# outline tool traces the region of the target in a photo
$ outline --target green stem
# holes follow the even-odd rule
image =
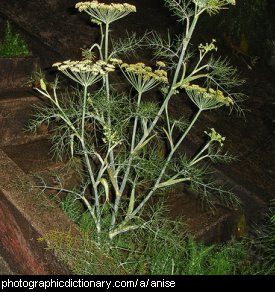
[[[157,180],[156,181],[154,186],[148,194],[139,205],[132,213],[131,216],[125,218],[121,225],[123,225],[123,226],[128,222],[135,216],[139,213],[146,203],[157,189],[168,166],[175,152],[176,151],[192,128],[199,117],[202,111],[203,110],[199,110],[193,119],[187,130],[184,133],[177,143],[173,150],[172,149],[161,172]]]
[[[86,112],[87,96],[87,86],[84,86],[84,94],[83,98],[82,115],[82,119],[81,134],[81,138],[84,142],[85,130],[85,120]]]
[[[87,167],[88,171],[92,184],[94,193],[95,203],[96,212],[97,220],[96,225],[98,233],[100,233],[101,227],[101,222],[100,224],[101,218],[100,205],[98,192],[96,183],[94,175],[91,164],[86,146],[85,139],[85,118],[86,114],[87,98],[87,86],[84,86],[84,95],[83,100],[82,115],[81,136],[81,143],[84,154],[86,167]]]
[[[109,23],[106,23],[105,32],[105,62],[108,62],[109,56]],[[107,74],[105,77],[105,86],[106,90],[107,102],[110,103],[110,89],[109,78]],[[114,161],[115,161],[114,157],[114,153],[112,149],[110,152],[110,165],[113,174],[116,173],[115,165]],[[114,213],[116,214],[118,210],[118,205],[117,201],[120,196],[116,195],[116,200],[110,226],[111,226],[115,224],[115,219]],[[110,115],[108,113],[108,115],[107,119],[109,128],[111,129],[112,124]],[[119,190],[118,185],[117,179],[115,176],[114,181],[114,187],[116,190],[117,191]]]
[[[91,165],[85,143],[85,117],[86,113],[87,91],[87,86],[84,86],[84,96],[82,112],[82,116],[81,133],[79,133],[70,120],[66,114],[60,106],[58,102],[54,101],[51,97],[48,92],[44,93],[40,91],[43,95],[49,98],[56,106],[61,113],[60,116],[65,123],[74,131],[76,136],[79,140],[82,146],[82,149],[84,153],[85,163],[86,166],[90,177],[93,188],[95,200],[96,214],[97,214],[96,223],[96,227],[99,235],[101,228],[101,214],[100,210],[99,197],[97,187],[95,180],[95,179]]]
[[[97,219],[97,230],[99,234],[101,230],[101,214],[100,207],[99,196],[97,186],[94,175],[89,157],[84,140],[82,142],[81,140],[82,148],[84,153],[85,163],[90,177],[93,189],[95,202],[96,215]]]
[[[147,139],[156,125],[163,112],[168,106],[168,104],[174,92],[175,88],[174,88],[178,80],[180,71],[183,65],[183,61],[185,57],[187,48],[195,28],[198,20],[198,15],[195,15],[191,26],[188,32],[188,35],[183,39],[182,44],[182,48],[181,53],[173,79],[170,89],[167,95],[165,100],[162,105],[156,117],[148,130],[148,134],[143,137],[142,138],[136,147],[137,148]]]
[[[134,150],[135,146],[136,134],[137,130],[138,116],[136,115],[134,123],[134,125],[132,137],[131,148],[131,153]],[[138,94],[137,108],[137,112],[139,109],[142,95],[142,91],[141,90]]]
[[[105,34],[105,62],[107,62],[109,57],[108,50],[109,52],[109,23],[106,23]]]
[[[189,164],[189,166],[191,166],[195,164],[202,154],[202,153],[208,149],[211,143],[212,142],[208,142],[203,148],[192,160]]]
[[[152,123],[146,136],[145,134],[136,147],[137,149],[145,141],[155,127],[164,110],[168,110],[168,104],[174,92],[174,87],[178,80],[180,71],[183,65],[183,61],[185,56],[188,45],[192,35],[198,19],[198,16],[195,16],[190,29],[186,38],[183,39],[182,44],[182,48],[181,53],[173,79],[170,89],[156,117]],[[189,127],[181,138],[177,144],[173,149],[167,159],[166,163],[159,176],[153,188],[140,204],[133,212],[130,217],[126,217],[122,225],[124,225],[134,216],[139,212],[150,198],[157,188],[162,178],[171,159],[175,152],[190,130],[199,116],[202,110],[200,110]],[[116,217],[117,208],[114,213],[112,224],[110,230],[114,228]],[[116,209],[120,201],[120,196],[116,201],[115,207]],[[129,170],[130,172],[130,167]],[[124,178],[125,179],[126,175]]]
[[[101,231],[100,229],[100,225],[99,225],[93,209],[89,201],[86,199],[84,195],[81,198],[81,199],[87,208],[93,219],[95,223],[98,235],[99,235]]]
[[[110,228],[110,232],[114,228],[116,221],[118,210],[120,203],[121,199],[121,195],[120,196],[116,196],[116,198],[114,206]],[[132,154],[129,159],[128,164],[122,183],[120,188],[119,193],[122,194],[123,193],[126,186],[131,168],[132,162]],[[138,121],[138,116],[135,117],[135,118],[132,136],[131,146],[131,150],[130,152],[131,154],[135,147],[135,145],[136,136]],[[142,91],[141,90],[138,94],[137,109],[139,109],[140,104],[142,95]]]
[[[205,155],[199,158],[193,162],[191,162],[193,163],[188,165],[191,166],[192,166],[196,164],[204,159],[208,158],[209,157],[208,153],[207,155]]]
[[[100,57],[103,61],[103,51],[102,53],[103,50],[104,36],[102,22],[100,25],[101,38],[100,47]]]
[[[109,56],[109,23],[106,23],[105,32],[105,62],[108,62]],[[109,78],[108,74],[104,77],[105,83],[106,94],[108,105],[110,102],[110,87]],[[110,152],[110,166],[112,169],[112,170],[114,174],[116,172],[115,167],[114,151],[112,149]],[[111,129],[112,128],[112,124],[110,115],[108,113],[107,119],[108,123],[108,127]],[[117,180],[115,182],[116,186],[115,187],[117,191],[118,189],[118,184]]]
[[[167,103],[165,109],[166,120],[168,132],[169,136],[170,136],[171,142],[170,143],[172,147],[171,141],[172,142],[172,134],[170,122],[169,118],[168,105]]]

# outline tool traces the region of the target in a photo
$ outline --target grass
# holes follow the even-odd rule
[[[53,200],[58,202],[61,208],[73,222],[77,224],[83,236],[78,237],[58,231],[53,230],[44,235],[43,239],[47,241],[48,245],[62,261],[71,266],[73,274],[80,275],[128,274],[133,275],[275,275],[275,269],[275,206],[273,202],[266,217],[266,223],[258,228],[258,234],[252,238],[247,238],[242,241],[233,241],[228,243],[207,245],[197,241],[185,232],[186,228],[183,223],[169,220],[167,215],[167,204],[161,201],[156,205],[146,209],[143,219],[137,219],[143,228],[120,235],[109,241],[108,232],[102,235],[97,245],[97,235],[94,223],[82,202],[72,194],[58,197],[54,192],[53,195],[48,194]],[[110,213],[106,210],[104,226],[110,219]]]
[[[252,241],[252,245],[256,255],[260,260],[261,265],[258,265],[258,274],[273,275],[275,274],[275,201],[272,201],[269,209],[266,215],[265,223],[262,227],[257,229],[257,234],[254,240]]]
[[[21,57],[25,57],[30,55],[30,52],[27,44],[23,37],[18,33],[13,33],[12,28],[9,22],[7,22],[4,31],[4,36],[2,41],[0,44],[0,57],[8,58]]]
[[[117,236],[114,240],[110,242],[106,233],[106,238],[101,237],[100,248],[95,246],[95,238],[90,237],[90,234],[96,234],[93,223],[88,213],[83,210],[82,203],[71,196],[67,196],[61,203],[61,207],[68,216],[77,223],[83,234],[82,238],[74,238],[69,234],[52,231],[46,234],[43,238],[50,242],[50,246],[55,252],[64,262],[69,263],[73,266],[73,273],[79,275],[110,274],[155,275],[234,275],[256,273],[260,269],[257,267],[249,268],[247,263],[252,264],[249,262],[250,252],[247,245],[243,242],[233,242],[225,244],[219,244],[207,245],[198,242],[184,232],[185,228],[184,223],[172,221],[166,218],[165,214],[166,210],[163,203],[147,211],[147,215],[142,229]],[[104,254],[102,260],[99,259],[99,254]]]

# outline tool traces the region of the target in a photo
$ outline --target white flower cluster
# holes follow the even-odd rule
[[[92,18],[93,22],[95,19],[97,22],[110,23],[125,16],[129,14],[129,13],[136,12],[136,7],[127,3],[120,4],[116,4],[112,3],[111,4],[99,3],[98,1],[94,0],[93,1],[83,2],[81,2],[77,3],[75,7],[81,12],[84,11],[89,14]]]
[[[77,61],[73,61],[69,60],[62,62],[60,62],[53,64],[53,67],[57,67],[59,71],[62,71],[69,70],[73,72],[79,72],[77,73],[84,72],[92,72],[95,74],[105,75],[108,72],[112,72],[115,70],[115,66],[111,64],[109,64],[101,60],[94,62],[92,60],[86,59],[85,60]]]
[[[107,63],[101,60],[94,62],[88,59],[78,61],[74,61],[68,60],[63,62],[59,62],[52,65],[71,79],[84,86],[89,86],[96,82],[103,76],[111,72],[115,71],[115,67],[113,64]]]

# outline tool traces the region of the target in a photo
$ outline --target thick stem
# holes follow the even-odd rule
[[[105,52],[104,54],[105,58],[105,62],[108,62],[109,56],[109,23],[106,23],[105,32]],[[110,87],[109,78],[108,74],[107,74],[104,79],[105,81],[105,86],[107,101],[109,104],[110,100]],[[112,173],[114,173],[116,172],[115,165],[114,153],[112,149],[110,152],[110,166],[112,169]],[[120,198],[120,197],[117,192],[116,199],[116,200],[110,226],[114,225],[115,224],[114,213],[117,213],[118,207],[117,199]],[[108,113],[107,119],[109,128],[111,129],[112,125],[112,123],[110,115]],[[119,191],[118,184],[116,177],[114,182],[116,191]]]
[[[135,146],[136,134],[137,130],[138,116],[136,115],[134,123],[134,125],[132,137],[131,148],[131,153],[134,150]],[[139,110],[142,94],[142,92],[139,92],[138,95],[137,107],[137,111]]]
[[[189,30],[187,36],[183,39],[182,44],[182,48],[181,53],[173,79],[170,89],[156,117],[148,130],[148,132],[140,141],[136,147],[139,147],[149,136],[156,125],[163,112],[168,106],[170,99],[174,93],[175,88],[174,88],[178,81],[180,71],[183,65],[183,63],[186,53],[187,48],[195,28],[198,20],[198,16],[195,16],[190,29]]]
[[[100,208],[99,197],[94,175],[91,165],[88,153],[87,152],[85,140],[85,118],[86,114],[87,94],[87,86],[84,86],[84,95],[83,99],[82,116],[81,135],[81,143],[84,154],[86,167],[87,167],[90,178],[92,183],[95,201],[96,214],[97,218],[97,230],[99,234],[101,228],[100,223],[100,219],[101,215]]]
[[[105,53],[104,51],[105,58],[105,62],[108,62],[109,56],[109,23],[106,23],[105,30],[105,49],[104,47]],[[110,87],[109,78],[108,74],[104,77],[106,94],[108,105],[110,102]],[[116,172],[115,167],[114,151],[112,149],[110,152],[110,167],[112,168],[112,172],[114,173]],[[112,124],[110,115],[108,114],[107,118],[108,126],[111,130],[112,127]],[[118,189],[118,185],[117,180],[115,182],[116,186],[115,187],[117,191]]]
[[[96,227],[98,235],[99,235],[101,231],[100,224],[99,225],[96,217],[96,215],[95,217],[94,211],[91,205],[87,199],[86,199],[84,195],[81,198],[81,199],[87,208],[89,212],[94,220]]]
[[[109,23],[106,23],[105,32],[105,62],[107,62],[109,57],[109,52],[108,54],[109,48]]]
[[[82,118],[81,133],[81,137],[82,141],[84,141],[85,133],[85,120],[86,112],[87,96],[87,86],[84,86],[84,94],[83,99],[82,114]]]

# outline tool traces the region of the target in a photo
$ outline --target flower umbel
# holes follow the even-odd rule
[[[201,9],[205,9],[208,13],[210,15],[217,14],[222,9],[226,9],[227,5],[236,5],[236,1],[234,0],[193,0],[194,3],[199,7],[201,7]]]
[[[215,45],[216,40],[214,39],[212,39],[212,41],[209,45],[209,43],[204,44],[206,45],[200,44],[198,48],[199,48],[199,50],[202,54],[207,53],[213,50],[217,51],[217,47]]]
[[[128,15],[129,13],[136,12],[136,7],[127,3],[120,4],[116,4],[112,3],[111,4],[99,3],[98,1],[94,0],[92,1],[84,2],[80,2],[76,4],[75,8],[79,10],[80,12],[84,11],[91,16],[92,20],[94,21],[103,22],[101,23],[109,24],[115,21]]]
[[[166,66],[166,64],[162,61],[158,61],[157,60],[156,65],[161,68],[165,68]]]
[[[76,82],[84,86],[89,86],[95,83],[101,79],[105,75],[115,70],[115,66],[113,64],[109,64],[101,60],[95,62],[88,59],[80,61],[73,61],[69,60],[62,62],[60,62],[53,64],[53,67],[57,67],[57,69],[70,78]]]
[[[184,87],[188,95],[193,102],[197,105],[199,109],[203,110],[207,110],[214,109],[224,106],[229,106],[234,104],[234,101],[229,97],[225,97],[222,91],[209,88],[210,89],[203,88],[197,85],[186,85]]]
[[[118,135],[114,130],[110,129],[110,127],[106,125],[103,126],[103,131],[105,137],[103,138],[103,142],[106,144],[114,145],[116,144],[120,145],[122,143],[121,140]]]
[[[215,141],[219,143],[220,143],[221,148],[223,145],[224,140],[225,142],[225,137],[221,136],[219,133],[218,134],[214,128],[211,128],[211,132],[209,133],[205,132],[205,134],[207,134],[210,138],[211,142],[215,142]]]
[[[167,73],[165,70],[159,69],[158,69],[154,71],[151,67],[147,66],[143,63],[140,62],[135,64],[130,64],[124,63],[120,65],[120,67],[123,73],[127,79],[135,89],[139,92],[143,93],[152,89],[161,83],[168,83]]]

